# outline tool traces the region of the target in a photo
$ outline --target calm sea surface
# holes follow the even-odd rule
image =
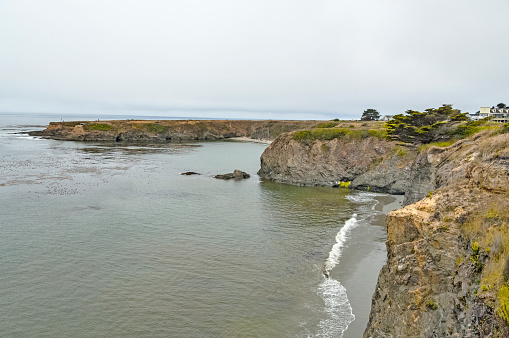
[[[382,215],[375,207],[379,195],[326,188],[306,188],[260,181],[256,173],[259,168],[259,158],[267,144],[232,141],[174,144],[123,145],[119,144],[65,142],[30,137],[19,132],[42,129],[49,121],[60,121],[58,116],[0,114],[0,333],[5,336],[100,337],[126,336],[167,337],[224,337],[237,336],[282,337],[339,337],[352,321],[365,325],[376,278],[385,254],[385,230],[374,221]],[[211,176],[240,169],[252,175],[250,179],[241,181],[221,181]],[[371,268],[368,282],[356,268],[363,265]],[[358,286],[354,295],[343,287],[349,282]],[[181,176],[184,171],[199,171],[200,176]],[[356,310],[352,298],[364,298]]]

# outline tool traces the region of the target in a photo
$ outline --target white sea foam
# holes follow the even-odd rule
[[[324,301],[326,318],[322,319],[319,324],[319,332],[314,336],[319,337],[341,337],[348,326],[355,318],[347,296],[346,290],[339,281],[329,278],[330,271],[339,263],[343,248],[348,237],[349,232],[358,225],[356,213],[351,218],[347,220],[336,236],[336,242],[333,246],[325,263],[324,270],[325,277],[323,282],[318,286],[319,293]]]
[[[357,192],[359,193],[354,193],[347,196],[345,197],[350,201],[356,203],[365,203],[372,202],[374,198],[374,197],[379,196],[379,194],[366,192]]]
[[[319,287],[319,292],[324,300],[325,306],[324,311],[327,315],[326,318],[322,319],[319,324],[319,330],[315,337],[341,337],[348,326],[355,318],[350,304],[348,300],[346,290],[339,281],[331,278],[324,278],[324,280]]]
[[[341,229],[336,236],[336,242],[333,246],[325,263],[324,270],[325,275],[328,277],[330,272],[339,262],[342,252],[344,246],[347,239],[347,235],[348,235],[350,231],[358,225],[357,218],[356,220],[357,215],[355,213],[350,219],[346,221],[344,225]]]

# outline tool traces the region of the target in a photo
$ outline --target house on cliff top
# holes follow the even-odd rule
[[[481,107],[480,110],[479,115],[479,119],[490,117],[492,118],[492,121],[497,122],[505,123],[509,122],[509,107],[502,108],[494,107]]]
[[[394,115],[385,115],[379,120],[382,121],[388,121],[392,119]]]

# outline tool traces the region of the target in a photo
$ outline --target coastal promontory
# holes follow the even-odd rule
[[[106,121],[70,121],[52,122],[41,132],[37,132],[32,134],[54,139],[80,141],[144,142],[148,141],[167,142],[201,140],[216,140],[241,137],[245,138],[263,140],[272,140],[282,133],[311,127],[321,123],[317,121],[294,121],[272,120],[108,120]]]
[[[469,121],[448,108],[450,116],[429,126],[419,126],[409,133],[410,127],[393,124],[397,128],[375,128],[367,125],[362,128],[317,128],[305,131],[297,131],[279,136],[263,154],[259,174],[266,179],[298,185],[314,185],[348,187],[362,190],[405,194],[404,207],[389,213],[386,220],[387,234],[387,262],[381,271],[373,297],[370,319],[363,337],[509,337],[509,126],[488,121]],[[423,113],[411,112],[415,116],[420,117]]]
[[[419,118],[426,114],[443,119],[424,126],[405,125],[402,120],[386,124],[377,122],[307,121],[128,121],[62,122],[52,123],[41,134],[46,137],[65,140],[126,142],[133,141],[159,141],[214,140],[238,137],[273,140],[261,157],[261,167],[258,174],[264,179],[297,185],[316,185],[404,195],[404,207],[387,214],[387,262],[381,270],[373,296],[370,319],[363,337],[509,337],[509,126],[488,121],[469,121],[449,106],[423,113],[410,111],[409,116]]]

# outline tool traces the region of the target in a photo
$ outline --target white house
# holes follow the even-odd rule
[[[394,115],[385,115],[379,120],[382,121],[388,121],[392,119]]]
[[[493,108],[487,107],[482,107],[480,108],[479,119],[480,119],[488,117],[491,117],[493,122],[498,122],[505,123],[509,122],[509,108],[501,108],[491,107]]]

